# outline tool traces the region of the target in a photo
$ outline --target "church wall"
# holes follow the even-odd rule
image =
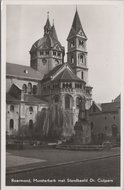
[[[33,120],[33,123],[35,123],[36,119],[36,115],[38,111],[38,109],[37,105],[25,105],[25,124],[28,125],[29,125],[29,120]],[[33,111],[30,111],[29,108],[32,107],[33,109]]]
[[[6,130],[8,135],[16,134],[18,132],[19,118],[19,105],[17,104],[7,104],[6,107]],[[10,120],[11,120],[15,121],[13,123],[13,128],[10,128]],[[10,108],[11,105],[15,106],[14,107],[14,111],[11,111]]]
[[[88,81],[88,71],[86,70],[81,69],[77,69],[76,72],[77,72],[77,76],[81,79],[82,79],[82,71],[83,73],[83,79],[86,83],[87,85]]]
[[[20,110],[20,114],[22,119],[23,117],[24,121],[23,123],[26,125],[27,128],[29,125],[29,121],[32,120],[33,120],[33,123],[35,127],[36,121],[36,117],[38,112],[40,112],[43,108],[47,108],[47,105],[45,104],[34,104],[36,105],[29,103],[31,104],[24,104],[24,102],[22,106],[21,104]],[[29,109],[33,108],[32,109],[32,110]],[[22,111],[22,115],[21,113]]]
[[[37,70],[42,73],[45,74],[48,72],[48,59],[44,58],[43,59],[39,58],[37,60]]]
[[[37,66],[37,70],[41,72],[42,73],[46,74],[51,70],[57,65],[62,63],[62,60],[61,59],[56,57],[50,57],[52,56],[48,57],[38,58],[37,63],[38,61]]]

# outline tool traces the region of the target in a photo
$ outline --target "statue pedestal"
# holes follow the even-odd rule
[[[73,140],[74,144],[90,144],[91,142],[91,131],[90,126],[87,120],[83,119],[82,120],[78,120],[75,124],[74,128],[75,132],[74,138]]]

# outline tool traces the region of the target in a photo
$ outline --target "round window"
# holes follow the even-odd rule
[[[45,65],[47,61],[46,59],[42,59],[43,65]]]

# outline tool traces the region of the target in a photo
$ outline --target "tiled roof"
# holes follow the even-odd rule
[[[50,29],[51,27],[49,19],[49,18],[48,16],[46,23],[44,27],[44,30]]]
[[[44,76],[43,80],[50,79],[50,77],[56,73],[60,68],[64,66],[64,64],[62,64],[55,66],[48,74],[44,75]]]
[[[118,102],[112,102],[108,103],[105,103],[101,104],[102,110],[102,112],[106,112],[117,111],[120,106],[120,103]]]
[[[44,100],[40,99],[40,98],[33,95],[24,94],[24,101],[23,102],[32,104],[32,103],[47,104],[49,104]],[[7,93],[6,96],[6,101],[9,102],[17,103],[21,102],[21,99],[13,96],[11,94]]]
[[[32,52],[38,49],[40,50],[41,49],[53,48],[55,45],[58,45],[63,52],[64,52],[64,48],[59,41],[57,35],[56,30],[54,25],[54,23],[52,27],[49,20],[49,18],[48,16],[46,23],[44,27],[44,36],[35,42],[32,46],[30,52]]]
[[[51,28],[51,35],[54,39],[58,41],[57,32],[56,34],[56,30],[54,24]]]
[[[122,95],[118,95],[114,100],[114,102],[120,102],[121,96]]]
[[[34,103],[37,102],[35,103],[39,102],[41,104],[47,104],[47,102],[43,100],[36,96],[32,95],[25,94],[24,97],[24,101],[27,102],[32,103],[32,102]]]
[[[43,74],[38,71],[37,71],[34,69],[28,66],[21,65],[9,63],[6,63],[6,75],[8,76],[12,76],[22,78],[28,79],[41,80],[43,78]]]
[[[9,102],[14,102],[12,103],[20,102],[20,99],[19,98],[15,98],[15,97],[8,93],[6,95],[6,101]]]
[[[83,81],[79,78],[71,71],[66,67],[59,75],[55,77],[53,81]]]
[[[56,45],[58,44],[62,51],[63,50],[64,52],[64,49],[60,42],[55,38],[58,38],[54,36],[56,36],[55,32],[53,37],[53,33],[52,35],[46,35],[41,38],[34,43],[31,48],[30,52],[32,52],[36,50],[36,49],[40,49],[38,50],[43,49],[52,48]]]
[[[101,112],[102,110],[101,104],[99,104],[95,102],[94,103]]]
[[[76,11],[73,22],[70,32],[67,39],[69,39],[74,36],[77,35],[80,30],[81,30],[83,34],[82,33],[82,38],[83,36],[86,40],[87,39],[86,35],[83,30],[79,16],[78,11],[77,13],[77,9]]]

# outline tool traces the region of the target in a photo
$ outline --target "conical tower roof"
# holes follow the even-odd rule
[[[70,32],[67,39],[68,40],[73,37],[77,35],[78,35],[79,31],[83,32],[82,33],[82,35],[81,36],[86,39],[87,39],[86,34],[85,34],[83,29],[81,23],[79,16],[78,11],[76,10],[72,25]]]
[[[51,37],[52,37],[56,40],[58,41],[58,39],[56,31],[54,24],[53,22],[53,26],[51,28]]]
[[[45,25],[44,28],[44,35],[49,34],[49,33],[51,29],[51,25],[49,19],[49,11],[48,13],[47,20]]]

